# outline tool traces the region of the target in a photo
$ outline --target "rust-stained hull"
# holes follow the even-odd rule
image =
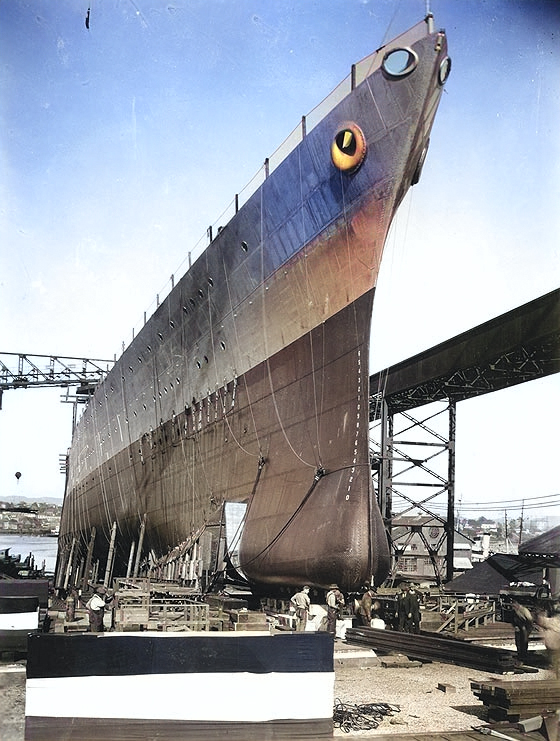
[[[325,587],[334,582],[350,590],[372,577],[382,581],[390,565],[387,543],[371,480],[368,440],[368,365],[371,310],[385,239],[393,216],[408,187],[417,179],[442,87],[440,67],[446,60],[445,36],[424,23],[391,44],[411,50],[414,70],[393,78],[381,66],[387,46],[360,68],[363,80],[310,131],[216,237],[143,328],[92,397],[76,429],[72,445],[60,537],[59,579],[86,549],[94,527],[93,560],[107,561],[112,523],[117,522],[114,573],[124,572],[142,532],[143,553],[158,559],[179,543],[194,541],[207,524],[217,519],[225,501],[247,503],[239,554],[242,571],[253,584],[263,586],[309,584]],[[330,155],[333,138],[350,121],[364,134],[365,154],[353,170],[340,169]]]

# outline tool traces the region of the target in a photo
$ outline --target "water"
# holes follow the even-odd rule
[[[13,556],[21,555],[22,560],[31,552],[35,559],[35,567],[40,569],[44,559],[47,573],[53,573],[55,569],[58,541],[57,537],[51,537],[28,535],[11,535],[0,534],[0,549],[10,548],[10,555]]]

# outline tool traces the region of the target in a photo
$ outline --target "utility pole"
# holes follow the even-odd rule
[[[448,483],[447,488],[448,494],[447,511],[447,515],[445,527],[446,535],[446,581],[451,581],[454,576],[454,550],[455,522],[455,451],[456,429],[456,403],[450,400],[449,402],[448,467]]]
[[[522,500],[522,504],[520,522],[519,535],[518,546],[520,546],[522,541],[523,524],[524,514],[524,500]]]

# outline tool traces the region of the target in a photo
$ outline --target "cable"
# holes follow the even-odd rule
[[[392,716],[396,713],[400,712],[400,707],[396,705],[391,705],[387,703],[372,703],[359,705],[355,704],[344,703],[336,698],[333,713],[333,726],[340,729],[344,732],[375,730],[379,725],[385,716]]]

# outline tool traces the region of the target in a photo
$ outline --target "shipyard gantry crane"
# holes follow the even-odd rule
[[[41,355],[25,353],[12,353],[0,351],[0,400],[3,390],[22,388],[56,386],[63,387],[78,386],[78,394],[89,395],[97,383],[105,377],[115,361],[52,355]]]
[[[97,359],[52,355],[42,355],[26,353],[13,353],[0,351],[0,411],[2,407],[2,395],[5,390],[16,389],[55,387],[69,388],[76,387],[76,394],[71,397],[67,396],[66,401],[74,404],[74,410],[77,403],[84,403],[88,400],[96,386],[106,375],[116,360]]]

